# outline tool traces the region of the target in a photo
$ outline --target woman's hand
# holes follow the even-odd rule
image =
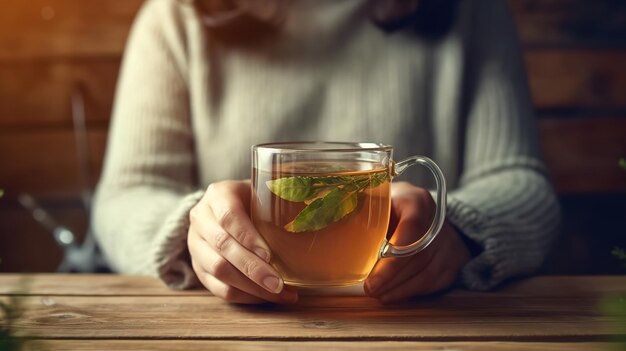
[[[297,292],[295,288],[284,286],[282,278],[270,264],[270,251],[251,221],[249,213],[250,185],[249,181],[223,181],[209,186],[200,202],[190,212],[190,226],[187,240],[194,270],[202,284],[215,295],[233,303],[254,304],[268,301],[280,303],[297,301]]]
[[[385,303],[397,302],[418,295],[425,295],[446,289],[454,283],[460,270],[471,258],[471,254],[457,231],[450,224],[446,222],[437,237],[426,249],[412,256],[401,258],[386,258],[379,261],[366,280],[365,287],[367,293]],[[405,182],[392,183],[391,195],[392,199],[391,222],[389,228],[390,242],[396,245],[406,245],[415,241],[426,232],[430,225],[435,212],[435,204],[429,192]]]

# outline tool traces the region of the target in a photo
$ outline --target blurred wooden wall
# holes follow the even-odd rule
[[[62,256],[48,233],[36,224],[14,199],[18,193],[27,192],[41,199],[57,218],[77,232],[85,232],[88,220],[79,200],[81,191],[94,185],[101,168],[117,75],[127,33],[142,0],[4,0],[0,5],[0,187],[7,191],[0,205],[0,271],[52,271]],[[626,173],[617,168],[617,159],[626,156],[626,0],[508,0],[517,22],[525,50],[525,59],[535,106],[539,118],[545,157],[564,205],[566,237],[559,242],[563,245],[549,264],[547,272],[591,272],[600,268],[588,267],[600,255],[605,268],[612,264],[609,253],[602,257],[604,249],[625,242],[626,226],[616,218],[626,216]],[[70,98],[75,91],[84,94],[86,107],[91,179],[82,178],[73,131]]]

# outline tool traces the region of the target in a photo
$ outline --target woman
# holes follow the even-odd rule
[[[443,290],[458,282],[471,289],[486,290],[515,275],[531,273],[539,267],[556,232],[559,217],[557,201],[538,153],[537,138],[521,57],[511,21],[501,0],[385,0],[201,1],[149,0],[139,15],[130,36],[119,83],[104,172],[98,189],[93,228],[114,269],[127,273],[157,275],[173,288],[186,288],[201,283],[214,294],[234,303],[289,302],[297,300],[297,290],[286,285],[268,262],[271,254],[249,219],[249,181],[250,163],[249,146],[267,141],[306,140],[372,141],[395,145],[398,160],[411,153],[431,156],[442,168],[450,187],[447,222],[439,236],[424,252],[408,258],[387,259],[379,262],[365,282],[366,293],[386,303]],[[434,204],[429,192],[409,183],[393,183],[391,241],[399,244],[413,242],[430,220]]]

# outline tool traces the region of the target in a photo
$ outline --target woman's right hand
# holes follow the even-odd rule
[[[203,285],[216,296],[232,303],[252,304],[265,302],[288,303],[297,301],[298,296],[295,288],[284,285],[282,278],[270,264],[270,250],[251,222],[249,208],[251,194],[250,181],[229,181],[210,184],[200,202],[190,212],[190,226],[187,240],[194,271]]]

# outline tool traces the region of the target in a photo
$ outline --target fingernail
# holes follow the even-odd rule
[[[269,263],[270,257],[270,253],[266,250],[262,248],[256,248],[254,251],[257,256],[265,261]]]
[[[373,277],[369,279],[368,280],[366,285],[369,293],[372,294],[376,293],[376,291],[380,288],[382,279],[378,277]]]
[[[263,281],[263,285],[270,291],[274,293],[279,293],[282,289],[283,285],[281,280],[274,276],[268,276],[270,277],[266,277]]]

